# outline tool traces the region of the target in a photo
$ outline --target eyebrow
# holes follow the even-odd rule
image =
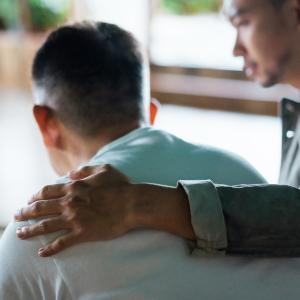
[[[228,17],[231,21],[246,14],[251,13],[255,8],[256,10],[256,5],[252,5],[252,6],[243,7],[232,10],[231,11],[229,10],[226,11],[225,9],[223,12],[223,14]]]

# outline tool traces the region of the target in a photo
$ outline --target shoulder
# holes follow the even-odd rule
[[[176,152],[176,150],[181,150],[183,149],[187,151],[191,150],[195,150],[195,149],[199,150],[203,149],[201,145],[195,145],[186,141],[185,140],[170,133],[166,131],[153,128],[149,127],[145,132],[144,130],[144,136],[151,140],[153,144],[159,145],[161,147],[172,148],[173,151]]]
[[[27,222],[11,222],[6,228],[0,241],[0,257],[1,271],[3,268],[8,271],[12,271],[10,269],[18,264],[23,267],[28,266],[28,258],[30,258],[31,262],[35,260],[35,256],[30,254],[37,250],[42,246],[38,239],[32,239],[23,241],[19,240],[16,236],[16,229],[19,227],[27,226],[30,224]],[[18,255],[22,256],[27,259],[19,259]]]
[[[50,299],[56,293],[54,284],[57,278],[57,271],[52,259],[42,259],[37,254],[39,249],[42,245],[39,239],[35,238],[27,240],[19,240],[16,236],[16,227],[30,225],[26,222],[11,222],[7,227],[0,241],[0,299],[12,300],[23,299],[42,299],[44,294],[49,293]]]
[[[203,174],[217,183],[224,183],[229,185],[246,184],[255,184],[266,183],[266,181],[263,177],[248,161],[237,154],[223,149],[203,144],[199,145],[189,143],[181,140],[179,150],[185,155],[185,160],[189,165],[198,166],[202,173]]]
[[[207,152],[207,156],[209,161],[213,162],[214,166],[219,170],[220,174],[226,175],[226,176],[230,175],[232,180],[232,185],[241,184],[257,184],[266,183],[265,178],[258,172],[254,166],[249,163],[246,159],[235,153],[222,149],[207,146],[205,152]]]

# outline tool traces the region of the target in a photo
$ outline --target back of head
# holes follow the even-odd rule
[[[143,120],[143,60],[136,41],[131,34],[112,24],[97,22],[85,22],[62,27],[51,33],[37,53],[33,64],[32,73],[34,84],[40,103],[51,108],[64,125],[76,131],[79,135],[93,137],[103,130]]]
[[[276,8],[279,9],[282,7],[285,1],[286,0],[271,0],[272,5]]]

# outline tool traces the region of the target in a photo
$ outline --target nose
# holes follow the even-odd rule
[[[233,50],[233,55],[236,57],[244,56],[246,51],[245,48],[242,43],[240,37],[238,33],[237,33],[235,42]]]

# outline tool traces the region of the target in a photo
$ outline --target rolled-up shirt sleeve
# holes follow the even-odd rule
[[[207,180],[196,181],[190,180],[183,180],[178,183],[185,191],[188,197],[190,208],[192,225],[197,237],[196,245],[197,244],[196,249],[204,252],[202,253],[223,253],[227,248],[227,237],[226,228],[222,206],[216,187],[211,181]]]
[[[244,255],[273,256],[300,256],[300,190],[291,186],[277,185],[250,185],[228,186],[215,184],[210,181],[179,181],[179,185],[185,190],[190,204],[191,220],[193,228],[197,237],[195,249],[196,253],[220,253]]]

